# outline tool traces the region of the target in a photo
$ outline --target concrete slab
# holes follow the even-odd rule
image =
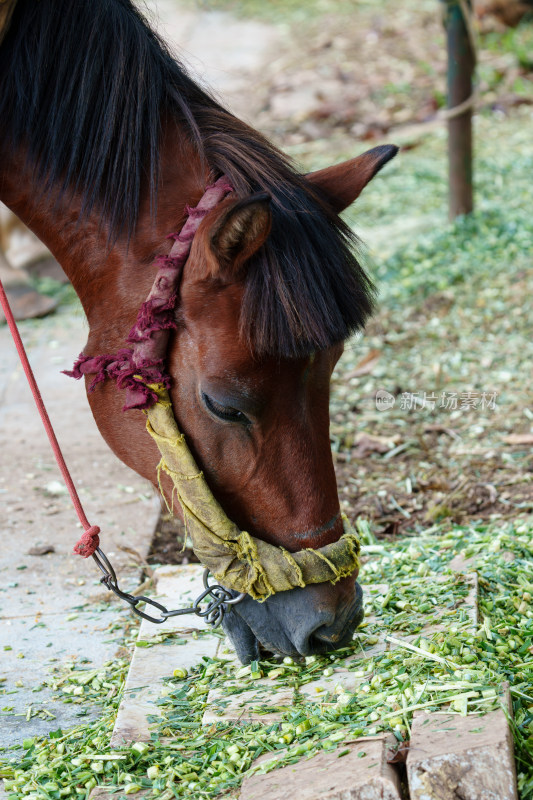
[[[205,567],[197,563],[185,565],[164,565],[157,568],[153,576],[155,591],[155,598],[164,604],[170,609],[192,606],[197,597],[204,591],[203,575]],[[164,623],[153,628],[157,633],[161,630],[178,630],[187,629],[204,630],[209,628],[204,619],[196,615],[185,615],[170,618]]]
[[[215,634],[205,634],[206,622],[198,616],[187,615],[171,618],[159,626],[142,619],[137,641],[154,641],[153,647],[135,647],[126,683],[123,699],[119,708],[111,740],[111,747],[118,747],[126,742],[150,740],[150,724],[147,717],[158,714],[156,703],[160,696],[165,681],[177,667],[188,670],[200,662],[203,656],[215,657],[221,638]],[[158,600],[168,608],[179,608],[190,605],[204,588],[202,579],[204,568],[199,564],[161,567],[155,571],[154,578]],[[168,634],[183,634],[178,639],[169,638],[162,642],[157,640]],[[192,638],[195,632],[203,632],[199,639]]]
[[[207,725],[217,721],[258,722],[265,724],[279,720],[284,712],[291,707],[294,701],[294,690],[286,690],[272,691],[272,681],[267,677],[256,679],[250,687],[243,689],[243,680],[230,680],[226,682],[223,693],[213,690],[209,693],[207,706],[202,719],[202,724]],[[243,668],[230,641],[226,637],[220,640],[216,658],[223,659],[236,670]]]
[[[82,612],[66,617],[52,618],[44,616],[36,626],[30,617],[3,621],[0,627],[0,650],[2,654],[0,673],[3,691],[0,733],[0,746],[8,749],[23,739],[39,735],[43,736],[60,727],[66,729],[80,723],[81,718],[96,716],[99,712],[97,706],[88,706],[86,702],[67,704],[57,697],[58,693],[44,685],[44,679],[51,669],[59,664],[77,664],[86,668],[98,668],[103,662],[113,659],[117,650],[116,634],[112,630],[119,619],[125,622],[129,612],[124,610],[118,614],[115,608],[97,612]]]
[[[407,760],[407,773],[411,800],[456,800],[461,797],[470,800],[517,800],[516,776],[513,752],[513,740],[506,714],[500,709],[481,716],[474,714],[463,716],[456,714],[416,713],[413,721],[411,742]]]
[[[304,696],[307,701],[322,703],[326,700],[327,696],[335,691],[336,687],[341,686],[348,693],[355,693],[360,683],[364,683],[368,680],[368,676],[358,676],[352,671],[347,670],[343,668],[335,668],[331,676],[323,676],[300,687],[299,692]]]
[[[214,722],[226,722],[233,721],[241,723],[256,722],[268,724],[278,721],[284,713],[291,709],[294,702],[294,692],[290,690],[278,691],[273,694],[271,683],[266,679],[254,681],[254,688],[242,690],[240,681],[228,681],[225,685],[224,696],[210,692],[208,700],[208,707],[203,716],[202,724],[207,725]],[[231,690],[235,690],[236,694],[230,694]]]
[[[244,780],[240,795],[240,800],[328,800],[401,800],[400,783],[396,771],[387,761],[388,753],[396,741],[393,736],[385,735],[377,737],[369,737],[349,743],[339,751],[323,752],[311,758],[273,771],[264,775],[255,775]]]
[[[163,678],[171,676],[177,666],[188,669],[198,664],[203,656],[214,657],[218,643],[217,637],[204,635],[196,641],[192,639],[185,645],[170,642],[163,650],[163,646],[150,648],[136,648],[130,668],[124,692],[124,696],[120,705],[110,743],[110,747],[120,747],[125,743],[150,740],[150,729],[149,716],[159,716],[156,702],[160,697],[164,685]]]

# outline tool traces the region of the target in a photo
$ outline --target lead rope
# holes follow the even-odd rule
[[[161,604],[146,596],[134,596],[121,590],[114,569],[99,545],[100,528],[88,521],[60,447],[30,364],[3,285],[0,279],[0,302],[20,360],[55,458],[68,491],[74,508],[84,531],[73,551],[85,558],[92,556],[102,573],[101,581],[112,591],[129,605],[138,616],[158,624],[165,622],[167,618],[192,613],[204,618],[213,628],[221,624],[224,615],[232,606],[242,601],[246,595],[242,594],[235,597],[225,588],[217,584],[211,585],[208,580],[209,570],[205,570],[203,578],[204,590],[190,607],[169,611]],[[137,607],[139,603],[149,604],[160,612],[160,617],[152,617]],[[200,603],[210,596],[206,610],[202,610]]]
[[[99,538],[100,528],[95,525],[91,525],[88,521],[63,455],[52,425],[30,364],[3,286],[0,279],[0,302],[20,360],[32,393],[36,405],[57,463],[70,496],[73,505],[84,532],[74,548],[74,552],[86,558],[94,554],[99,546]]]

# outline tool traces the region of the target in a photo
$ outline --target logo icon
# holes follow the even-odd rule
[[[394,407],[395,403],[395,399],[394,395],[383,389],[381,389],[376,392],[375,399],[376,407],[378,411],[385,411],[390,409]]]

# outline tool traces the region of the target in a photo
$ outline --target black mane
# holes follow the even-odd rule
[[[97,209],[114,239],[133,234],[138,216],[141,193],[148,186],[156,208],[161,118],[166,113],[181,121],[214,175],[227,173],[240,197],[262,190],[272,195],[273,232],[249,268],[241,319],[242,334],[258,354],[277,354],[284,357],[302,356],[344,340],[362,327],[372,310],[373,287],[354,255],[358,239],[275,147],[256,131],[235,118],[194,83],[129,0],[18,0],[10,29],[0,49],[0,147],[9,148],[24,143],[44,190],[82,193],[84,217]]]

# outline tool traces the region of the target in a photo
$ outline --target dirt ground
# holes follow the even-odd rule
[[[233,13],[250,21],[267,23],[275,31],[275,56],[268,61],[259,75],[250,75],[251,87],[243,113],[253,114],[253,124],[277,140],[282,147],[330,138],[339,133],[347,133],[359,142],[378,140],[390,132],[409,126],[435,122],[446,103],[446,48],[443,8],[436,0],[383,0],[379,4],[368,0],[346,3],[341,0],[317,0],[262,4],[253,0],[209,0],[200,8]],[[533,64],[533,25],[525,23],[516,29],[506,28],[496,16],[473,17],[473,24],[477,39],[477,109],[503,113],[533,102],[531,71]],[[199,3],[189,0],[186,6],[198,8]]]

